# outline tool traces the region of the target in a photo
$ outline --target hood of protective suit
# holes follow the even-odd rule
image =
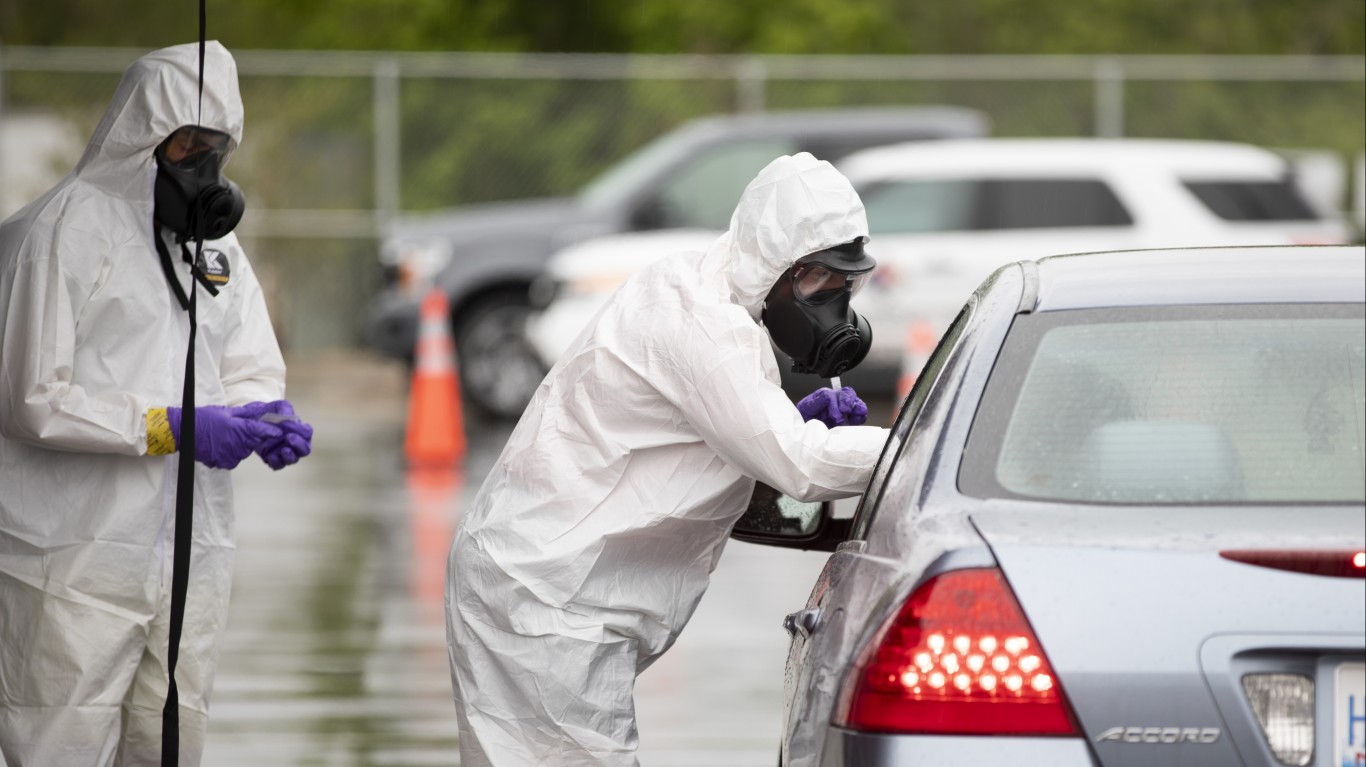
[[[708,251],[708,260],[723,260],[733,302],[743,305],[757,321],[764,299],[778,278],[802,256],[869,235],[866,215],[862,202],[850,182],[829,163],[804,152],[778,158],[765,167],[746,188],[732,217],[729,229]]]
[[[103,117],[72,174],[110,194],[151,205],[155,165],[153,150],[177,128],[193,124],[228,134],[231,138],[230,151],[241,142],[244,115],[233,56],[217,41],[207,41],[205,48],[202,106],[199,85],[199,45],[184,44],[155,51],[135,61],[126,71]]]

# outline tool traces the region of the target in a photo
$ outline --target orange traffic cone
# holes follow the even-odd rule
[[[933,351],[938,341],[939,333],[929,321],[924,319],[915,319],[908,325],[904,343],[901,371],[897,387],[896,400],[898,404],[906,398],[918,377],[919,373]]]
[[[410,465],[435,467],[456,465],[465,455],[466,447],[457,373],[454,361],[454,346],[449,331],[447,298],[440,288],[432,288],[422,301],[420,312],[420,326],[415,355],[415,365],[410,388],[405,453]]]

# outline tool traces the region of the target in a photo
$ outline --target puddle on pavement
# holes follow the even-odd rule
[[[449,765],[457,762],[457,729],[448,678],[442,597],[445,558],[463,485],[455,475],[407,480],[398,459],[398,434],[391,423],[316,420],[315,452],[307,461],[277,474],[256,465],[237,470],[238,555],[232,605],[213,699],[206,767],[237,765]]]

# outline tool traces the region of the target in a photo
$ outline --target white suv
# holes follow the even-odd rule
[[[943,141],[930,145],[901,144],[866,150],[846,157],[839,166],[859,190],[867,210],[871,237],[868,250],[879,260],[874,285],[860,296],[859,307],[873,325],[875,347],[869,359],[903,358],[899,395],[905,392],[939,336],[972,290],[996,268],[1010,261],[1067,253],[1168,247],[1347,243],[1352,230],[1336,211],[1319,210],[1298,190],[1287,161],[1271,151],[1243,144],[1145,139],[991,139]]]
[[[854,302],[873,326],[873,346],[866,361],[842,378],[865,393],[903,392],[966,297],[997,267],[1011,261],[1065,253],[1162,247],[1349,242],[1351,230],[1336,212],[1316,210],[1294,184],[1289,163],[1275,153],[1248,145],[1194,141],[1057,139],[954,139],[891,145],[855,152],[837,163],[859,191],[867,210],[872,238],[867,250],[879,261],[871,283]],[[701,230],[666,230],[589,240],[562,251],[551,258],[543,279],[547,306],[528,328],[532,344],[550,365],[628,273],[671,251],[704,249],[720,232]],[[787,374],[790,392],[802,393],[825,383],[813,377]]]

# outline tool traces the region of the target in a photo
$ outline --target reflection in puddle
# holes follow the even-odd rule
[[[449,765],[457,762],[457,732],[446,659],[443,601],[445,560],[463,487],[461,475],[451,472],[404,477],[398,465],[397,430],[385,425],[337,422],[318,422],[314,456],[290,470],[275,473],[256,465],[237,470],[238,554],[232,606],[214,695],[206,767],[250,765]]]

